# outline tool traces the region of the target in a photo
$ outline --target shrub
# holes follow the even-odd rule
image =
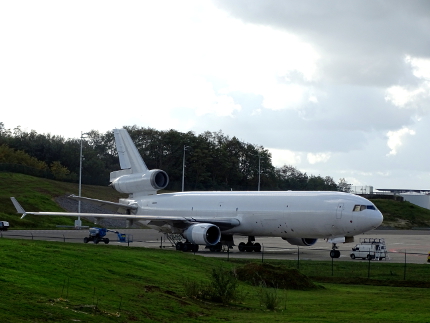
[[[229,303],[237,298],[237,294],[238,280],[234,272],[230,270],[225,269],[221,268],[212,269],[211,280],[208,286],[207,293],[208,298],[212,301],[216,302],[225,303]]]
[[[209,282],[197,282],[193,280],[185,279],[183,281],[184,291],[187,296],[192,298],[208,300],[225,304],[232,302],[238,298],[238,280],[234,272],[220,267],[212,270],[211,276]]]
[[[267,309],[272,311],[276,309],[279,305],[281,300],[280,299],[280,294],[279,296],[280,291],[278,288],[274,287],[267,287],[266,283],[263,281],[261,281],[260,286],[259,293],[260,301],[260,305],[264,305]]]

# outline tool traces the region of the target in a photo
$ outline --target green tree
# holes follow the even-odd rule
[[[54,161],[50,166],[50,169],[55,178],[56,179],[61,180],[68,179],[71,172],[58,161]]]

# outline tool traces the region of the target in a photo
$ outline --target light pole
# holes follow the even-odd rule
[[[184,145],[183,156],[183,163],[182,178],[182,192],[184,192],[184,180],[185,164],[185,152],[188,147],[189,149],[189,146]]]
[[[258,186],[257,190],[260,191],[261,174],[261,158],[260,151],[256,152],[258,153],[258,159],[259,159],[258,166]],[[252,156],[257,156],[253,152],[253,154],[250,155]]]
[[[258,153],[259,161],[258,177],[258,191],[260,191],[260,183],[261,167],[261,157],[260,152]]]
[[[83,148],[83,139],[88,138],[85,136],[89,134],[87,133],[82,133],[82,131],[81,130],[80,145],[80,156],[79,175],[79,191],[78,196],[81,197],[82,176],[82,166],[83,156],[82,152]],[[80,218],[80,216],[79,215],[77,220],[75,220],[75,228],[79,228],[82,226],[82,222]],[[81,213],[81,201],[79,198],[78,203],[78,213]]]

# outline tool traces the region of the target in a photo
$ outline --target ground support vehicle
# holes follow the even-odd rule
[[[352,250],[352,252],[350,255],[351,259],[361,258],[362,259],[373,260],[377,260],[388,259],[387,250],[384,238],[360,238],[360,243],[355,246]]]
[[[0,231],[7,231],[9,227],[9,222],[5,221],[0,221]]]
[[[117,234],[118,240],[120,242],[124,242],[122,243],[128,242],[132,242],[133,240],[133,239],[132,235],[127,235],[123,233],[121,233],[117,231],[107,229],[108,232],[112,232]]]
[[[101,241],[108,245],[109,241],[109,238],[105,238],[105,236],[108,231],[107,229],[103,228],[90,228],[89,231],[89,237],[85,237],[84,239],[84,243],[87,243],[93,240],[94,244],[98,244]]]
[[[103,228],[98,228],[94,227],[89,229],[89,236],[84,238],[84,243],[89,243],[87,242],[93,241],[96,245],[100,242],[105,242],[103,243],[108,244],[110,240],[106,236],[107,232],[112,232],[117,234],[119,243],[120,242],[132,242],[132,236],[121,233],[117,231],[112,230]]]

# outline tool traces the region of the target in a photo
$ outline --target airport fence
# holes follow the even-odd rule
[[[10,238],[32,240],[39,240],[50,241],[65,242],[80,243],[84,242],[84,236],[80,237],[73,236],[63,233],[59,233],[50,235],[46,235],[29,231],[22,233],[13,233],[13,231],[4,232],[0,231],[0,238]],[[133,240],[132,235],[126,235],[125,240],[121,241],[118,239],[110,239],[109,242],[117,242],[126,243],[129,247]],[[103,240],[98,243],[103,244]]]
[[[351,283],[363,284],[363,279],[369,281],[375,280],[408,282],[407,286],[424,287],[430,287],[430,254],[405,251],[401,253],[387,252],[387,259],[379,260],[370,258],[361,260],[344,257],[340,258],[328,258],[328,249],[321,249],[313,248],[312,251],[316,252],[327,253],[328,260],[322,260],[312,259],[308,249],[297,247],[284,248],[263,246],[260,252],[234,252],[227,248],[215,253],[200,248],[200,254],[204,256],[215,256],[222,259],[240,264],[251,261],[285,266],[289,268],[296,268],[302,273],[312,278],[328,278],[333,282],[346,280]],[[18,233],[11,231],[0,232],[0,238],[9,238],[33,240],[43,240],[74,243],[83,243],[84,232],[78,237],[74,234],[62,231],[57,233],[50,232],[46,235],[36,230],[35,232],[27,231]],[[174,250],[175,248],[172,242],[162,236],[158,239],[150,241],[140,240],[133,240],[132,235],[128,235],[127,239],[120,244],[129,246],[157,248]],[[121,241],[114,239],[109,239],[112,243]],[[342,255],[347,255],[347,250],[342,250]]]

